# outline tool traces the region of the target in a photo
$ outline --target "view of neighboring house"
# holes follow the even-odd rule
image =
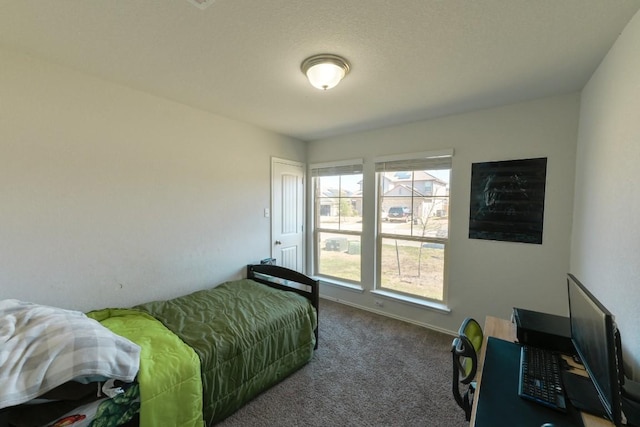
[[[388,212],[391,207],[398,207],[407,208],[411,213],[412,218],[419,221],[433,216],[444,217],[448,215],[449,196],[449,188],[447,182],[425,171],[384,172],[381,176],[383,193],[381,207],[384,212]],[[362,180],[357,183],[359,187],[350,189],[343,187],[339,189],[332,186],[320,187],[320,210],[319,215],[323,217],[352,216],[362,216]]]
[[[449,192],[448,183],[425,171],[403,171],[401,172],[387,172],[381,175],[383,192],[381,205],[383,210],[388,211],[392,207],[407,207],[411,212],[414,220],[420,220],[435,216],[443,217],[448,215],[448,196]]]
[[[361,191],[340,190],[335,188],[329,188],[321,190],[320,201],[321,199],[319,216],[337,216],[341,214],[344,216],[362,216],[362,195]]]

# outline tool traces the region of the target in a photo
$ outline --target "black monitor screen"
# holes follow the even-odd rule
[[[615,337],[616,329],[613,316],[573,275],[568,274],[568,287],[571,329],[571,339],[578,354],[598,392],[606,413],[616,426],[621,425],[620,388],[616,355],[616,342]]]

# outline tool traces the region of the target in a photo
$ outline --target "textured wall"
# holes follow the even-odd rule
[[[240,276],[245,265],[270,255],[270,222],[262,213],[270,204],[271,155],[303,162],[307,151],[304,143],[107,82],[22,55],[0,50],[0,251],[0,298],[16,298],[83,310],[107,306],[126,306],[148,300],[181,294]]]
[[[640,188],[637,182],[640,154],[640,59],[637,48],[640,44],[640,13],[636,15],[630,22],[582,92],[577,160],[574,230],[571,251],[571,270],[603,303],[615,316],[622,335],[625,362],[630,376],[635,369],[634,377],[638,377],[640,362],[640,336],[637,331],[640,307],[640,197]]]
[[[423,309],[404,303],[385,302],[384,310],[389,314],[450,331],[456,330],[464,317],[471,315],[483,321],[487,314],[508,318],[514,305],[543,311],[565,314],[568,310],[566,292],[566,274],[568,270],[574,175],[574,162],[579,110],[579,94],[572,94],[415,123],[310,143],[308,161],[312,163],[364,157],[364,181],[363,260],[363,292],[354,292],[331,286],[322,287],[325,295],[378,311],[370,291],[374,282],[374,234],[375,190],[373,158],[380,156],[451,148],[455,150],[451,182],[451,206],[450,250],[448,260],[449,314]],[[548,157],[543,240],[541,245],[468,239],[471,178],[471,164],[477,162]]]

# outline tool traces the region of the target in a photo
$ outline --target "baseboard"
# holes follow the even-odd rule
[[[435,331],[449,335],[453,336],[457,336],[457,331],[452,331],[433,325],[426,323],[415,321],[415,320],[396,315],[383,311],[378,310],[365,306],[360,305],[341,299],[320,294],[320,298],[328,300],[352,307],[358,309],[398,320]]]

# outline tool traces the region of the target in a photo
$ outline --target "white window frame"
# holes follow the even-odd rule
[[[448,298],[448,267],[449,241],[449,232],[446,237],[429,237],[387,233],[382,232],[382,220],[379,215],[381,208],[381,175],[386,170],[396,170],[400,171],[437,169],[441,168],[450,170],[450,176],[449,189],[451,188],[452,161],[454,152],[452,148],[442,150],[378,157],[374,159],[376,178],[376,218],[375,289],[372,293],[417,304],[431,306],[440,310],[449,311],[446,305]],[[428,298],[414,294],[406,293],[383,287],[381,283],[382,279],[381,253],[382,249],[382,240],[388,238],[410,241],[439,243],[444,245],[443,290],[442,300]],[[451,216],[449,211],[448,230],[450,230]],[[451,195],[449,191],[449,201]]]
[[[360,281],[355,281],[320,273],[319,270],[319,256],[321,250],[319,240],[319,233],[326,233],[339,234],[347,236],[357,236],[362,241],[363,230],[357,231],[322,228],[318,217],[317,200],[317,187],[315,178],[323,176],[332,176],[354,174],[363,174],[363,158],[331,162],[311,164],[309,167],[309,173],[311,185],[311,198],[312,224],[313,247],[311,253],[313,254],[312,265],[313,275],[320,278],[325,278],[338,285],[355,286],[359,289],[362,279],[362,256],[360,253]]]

